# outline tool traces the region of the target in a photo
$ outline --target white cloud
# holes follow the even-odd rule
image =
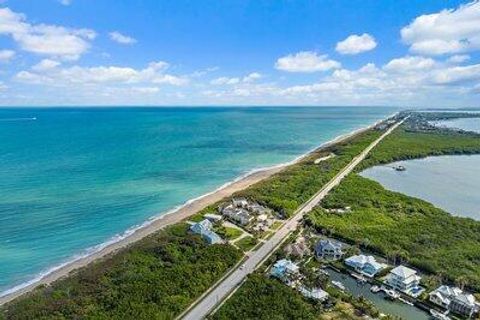
[[[124,35],[117,31],[114,31],[109,33],[110,38],[114,41],[121,44],[133,44],[137,42],[137,40],[129,36]]]
[[[82,84],[86,85],[98,83],[123,84],[151,83],[154,84],[166,84],[176,86],[184,85],[188,83],[188,78],[164,73],[168,67],[168,63],[163,61],[153,62],[143,69],[136,69],[129,67],[107,66],[88,67],[74,66],[63,68],[59,68],[55,61],[45,61],[45,60],[32,68],[36,72],[26,71],[21,71],[15,75],[15,79],[20,82],[38,84],[52,85],[61,86],[70,84],[77,85]]]
[[[480,64],[473,64],[475,65],[462,66],[450,67],[436,71],[433,77],[433,81],[438,84],[460,84],[466,82],[480,80]]]
[[[443,10],[437,13],[422,15],[418,17],[411,23],[401,30],[401,36],[403,41],[410,46],[412,52],[428,55],[436,55],[474,51],[480,49],[480,1],[474,1],[454,9]]]
[[[0,62],[7,62],[11,60],[15,55],[15,51],[11,50],[0,50]]]
[[[157,87],[135,87],[131,89],[133,90],[133,91],[138,93],[147,94],[153,94],[158,93],[160,89]]]
[[[304,72],[308,73],[313,72],[324,71],[332,69],[340,68],[341,64],[334,60],[328,59],[328,55],[319,55],[315,52],[309,51],[303,51],[295,54],[291,54],[280,58],[276,61],[275,68],[279,70],[291,72]]]
[[[33,70],[38,71],[45,71],[56,67],[60,65],[60,62],[54,60],[48,59],[44,59],[32,67]]]
[[[377,44],[373,36],[366,33],[360,35],[351,35],[344,40],[337,43],[336,47],[336,51],[342,54],[353,55],[372,50],[377,46]]]
[[[248,76],[243,77],[242,81],[245,82],[253,82],[261,78],[263,76],[259,73],[257,72],[253,72],[247,75]]]
[[[394,59],[387,63],[384,67],[385,70],[397,72],[406,72],[431,69],[435,65],[435,61],[432,59],[419,56],[408,56],[406,57],[398,58]]]
[[[448,64],[449,63],[455,64],[459,64],[469,60],[470,58],[470,56],[468,55],[454,55],[447,59]]]
[[[73,29],[55,25],[37,24],[31,24],[26,21],[26,16],[12,11],[8,8],[0,8],[0,34],[10,35],[22,50],[42,55],[52,56],[69,60],[76,60],[89,49],[91,41],[96,37],[96,33],[90,29]]]
[[[231,85],[238,84],[240,81],[240,79],[236,77],[231,78],[227,77],[220,77],[210,81],[210,84],[215,85]]]
[[[241,78],[239,77],[221,77],[214,79],[210,81],[210,84],[215,85],[236,85],[240,83],[251,83],[261,78],[263,76],[259,73],[257,72],[253,72]]]

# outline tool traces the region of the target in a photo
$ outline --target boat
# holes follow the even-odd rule
[[[371,292],[376,293],[380,292],[381,290],[381,288],[379,286],[375,285],[373,285],[370,289]]]
[[[397,171],[406,171],[406,168],[404,166],[400,165],[392,167]]]
[[[433,319],[440,320],[451,320],[451,318],[447,316],[448,312],[447,310],[445,313],[442,313],[434,309],[430,309],[430,314]]]
[[[350,273],[351,276],[360,284],[365,284],[367,281],[364,277],[355,273]]]
[[[386,299],[392,300],[392,301],[400,298],[400,294],[396,292],[397,291],[390,289],[386,289],[388,290],[384,290],[386,294]]]
[[[400,299],[398,300],[408,305],[412,306],[415,305],[411,302],[401,297],[397,298]]]
[[[336,287],[341,290],[345,290],[345,286],[339,281],[332,281],[332,285]]]

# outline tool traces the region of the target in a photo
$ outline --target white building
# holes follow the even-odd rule
[[[455,313],[467,316],[471,316],[479,311],[479,305],[472,294],[464,293],[460,288],[456,287],[452,287],[445,285],[443,285],[438,288],[429,294],[429,299],[431,302],[436,304]]]
[[[299,291],[304,297],[320,301],[324,301],[328,298],[329,294],[323,290],[319,288],[308,289],[302,286],[302,287],[299,288]]]
[[[407,267],[401,265],[393,269],[386,278],[385,283],[395,289],[409,295],[413,297],[417,297],[425,290],[419,285],[420,283],[421,277],[417,275],[416,271]]]
[[[382,270],[388,265],[380,263],[376,261],[375,257],[371,256],[361,255],[355,255],[345,259],[344,263],[349,266],[355,269],[356,271],[369,277],[373,277]]]

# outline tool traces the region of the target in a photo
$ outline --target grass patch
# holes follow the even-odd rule
[[[189,217],[188,220],[192,221],[193,222],[200,222],[205,219],[204,214],[203,212],[198,212],[200,213],[197,213]]]
[[[280,228],[280,226],[282,226],[284,222],[280,221],[274,221],[274,222],[271,227],[272,230],[276,230]]]
[[[243,233],[244,232],[236,228],[223,226],[219,226],[214,228],[214,231],[224,239],[228,240],[232,240],[236,239],[242,235]]]
[[[246,252],[252,249],[258,242],[259,241],[255,238],[250,236],[247,236],[235,242],[235,246],[236,244],[242,251]]]

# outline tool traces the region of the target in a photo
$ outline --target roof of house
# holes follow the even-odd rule
[[[375,257],[374,257],[370,255],[366,256],[367,255],[355,255],[345,259],[346,264],[347,263],[356,264],[362,266],[362,267],[366,265],[367,264],[371,265],[373,268],[377,269],[381,269],[385,267],[385,265],[376,261]]]
[[[215,244],[213,243],[218,243],[222,242],[222,238],[217,234],[214,232],[209,230],[209,231],[202,233],[202,236],[210,243]]]
[[[200,222],[193,224],[190,228],[191,231],[197,233],[203,233],[209,230],[213,227],[212,223],[207,219],[205,219]]]
[[[286,259],[284,259],[277,261],[273,266],[275,270],[282,272],[282,273],[286,271],[293,272],[298,272],[299,268],[298,265],[297,265],[290,260]]]
[[[391,274],[392,274],[396,275],[405,279],[410,277],[416,275],[416,271],[410,268],[401,265],[391,270]]]
[[[322,300],[328,297],[329,295],[328,293],[323,290],[319,288],[308,289],[302,286],[299,290],[302,295],[308,298],[314,298],[312,299]]]
[[[210,220],[221,220],[223,216],[211,213],[208,213],[204,215],[204,217]]]
[[[317,243],[315,247],[315,251],[332,250],[337,251],[341,251],[342,247],[342,244],[338,242],[328,239],[323,239],[318,242]]]
[[[463,293],[456,296],[452,300],[459,302],[463,304],[474,306],[476,301],[474,296],[471,294],[470,294]]]

